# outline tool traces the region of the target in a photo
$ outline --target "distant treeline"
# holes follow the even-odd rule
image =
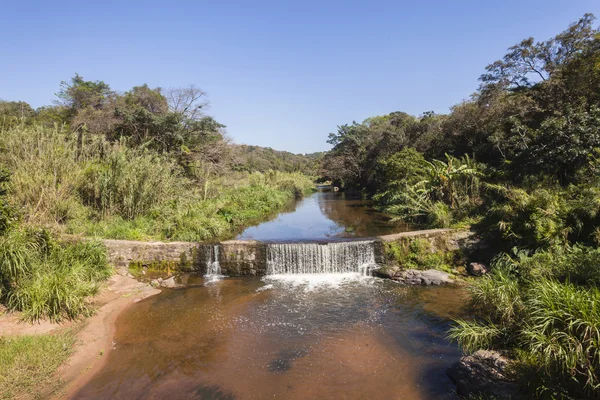
[[[274,170],[286,172],[300,172],[312,176],[316,176],[319,169],[320,162],[325,153],[320,152],[305,154],[296,154],[285,151],[279,151],[268,147],[264,147],[249,145],[232,145],[232,165],[234,169],[239,170],[256,171],[265,172],[269,170]]]
[[[270,170],[286,172],[299,172],[313,176],[317,174],[319,161],[323,153],[315,153],[303,155],[256,146],[233,144],[224,131],[226,127],[205,113],[208,103],[205,92],[193,85],[183,88],[151,88],[145,84],[122,93],[112,90],[108,84],[102,81],[87,81],[77,73],[69,82],[62,82],[54,104],[34,109],[25,101],[0,101],[0,124],[4,129],[19,124],[52,127],[56,125],[68,127],[73,132],[102,135],[111,141],[125,140],[132,147],[140,146],[163,153],[169,153],[178,157],[181,163],[191,170],[203,165],[218,166],[215,171],[253,171],[266,172]]]

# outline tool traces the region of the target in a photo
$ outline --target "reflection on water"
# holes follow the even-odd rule
[[[310,277],[229,278],[204,286],[202,278],[191,280],[193,286],[185,289],[168,291],[139,303],[127,311],[117,322],[116,350],[110,353],[107,365],[75,397],[86,399],[179,399],[261,399],[265,398],[308,399],[366,398],[371,399],[453,399],[452,386],[444,372],[460,355],[456,347],[447,342],[445,334],[450,318],[461,315],[464,298],[462,289],[449,287],[404,287],[391,282],[357,275],[353,277]]]
[[[389,216],[376,211],[368,201],[348,196],[344,193],[328,191],[319,191],[301,200],[296,204],[294,209],[278,215],[276,219],[246,229],[236,238],[242,240],[268,240],[287,241],[318,240],[337,238],[360,237],[369,237],[405,231],[409,230],[409,225],[402,223],[391,223]]]

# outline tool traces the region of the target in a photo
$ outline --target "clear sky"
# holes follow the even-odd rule
[[[175,87],[193,83],[208,92],[211,105],[208,113],[227,126],[227,132],[235,142],[260,145],[295,152],[327,150],[326,137],[337,125],[395,111],[403,111],[416,115],[428,110],[443,113],[477,89],[479,76],[486,65],[501,57],[508,47],[529,36],[542,40],[553,36],[588,11],[600,17],[600,0],[409,1],[283,1],[229,1],[225,0],[163,1],[148,0],[54,1],[1,0],[0,5],[0,98],[7,100],[24,100],[36,107],[51,103],[61,80],[67,80],[77,72],[87,80],[103,80],[120,92],[145,82],[152,87]]]

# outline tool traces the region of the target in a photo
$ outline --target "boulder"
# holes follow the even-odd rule
[[[468,266],[467,268],[467,272],[471,275],[476,276],[481,276],[487,273],[488,272],[488,268],[485,264],[475,262],[471,262]]]
[[[506,373],[506,368],[509,364],[509,359],[501,353],[497,351],[480,350],[471,355],[463,357],[446,372],[450,378],[457,386],[457,393],[462,396],[468,397],[472,395],[480,394],[502,399],[522,399],[524,398],[520,392],[518,386]]]
[[[453,283],[453,281],[448,273],[432,269],[426,270],[418,270],[411,269],[403,271],[392,279],[408,284],[417,285],[440,285],[446,283]]]
[[[400,268],[396,266],[384,266],[384,267],[373,269],[373,275],[381,278],[394,279],[395,276],[400,272]]]
[[[378,277],[390,279],[402,283],[414,285],[440,285],[446,283],[452,283],[454,282],[448,273],[432,269],[426,270],[417,270],[413,269],[403,270],[397,266],[386,266],[373,270],[373,275]]]
[[[161,287],[170,288],[174,288],[179,286],[175,281],[175,277],[173,276],[169,278],[161,281],[160,284]]]

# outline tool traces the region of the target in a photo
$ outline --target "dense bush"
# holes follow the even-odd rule
[[[519,361],[518,367],[531,397],[556,398],[600,398],[600,302],[598,287],[600,283],[600,180],[600,29],[593,27],[594,16],[587,14],[554,37],[544,41],[528,38],[511,47],[501,59],[489,65],[480,79],[481,85],[471,98],[453,107],[448,115],[425,114],[415,117],[399,112],[339,126],[337,132],[330,134],[331,151],[322,160],[323,175],[344,187],[370,195],[382,209],[402,219],[437,227],[471,224],[495,250],[503,252],[494,260],[492,274],[473,283],[471,295],[478,317],[472,321],[460,320],[450,334],[467,351],[488,348],[508,349]]]
[[[190,178],[174,156],[141,148],[129,147],[126,142],[112,143],[102,136],[87,134],[72,135],[66,128],[17,125],[3,131],[0,141],[0,157],[12,171],[10,199],[19,206],[29,225],[46,227],[59,232],[78,233],[102,237],[126,239],[152,239],[205,240],[225,237],[234,233],[244,225],[265,218],[294,198],[302,195],[314,185],[304,174],[269,171],[265,173],[234,172],[211,175],[203,187],[194,178]]]
[[[374,200],[385,211],[399,216],[399,218],[427,224],[433,227],[447,227],[454,221],[463,218],[479,204],[480,186],[479,177],[481,173],[478,166],[466,155],[462,160],[446,155],[447,161],[434,160],[430,162],[425,160],[421,155],[412,149],[406,149],[382,161],[378,167],[383,176],[393,178],[384,187],[383,191],[379,192],[374,196]]]
[[[0,297],[10,311],[21,311],[24,318],[33,321],[44,318],[59,320],[66,318],[72,318],[90,313],[91,309],[88,298],[97,293],[100,283],[110,276],[111,270],[108,266],[104,247],[97,243],[59,244],[49,240],[47,235],[34,232],[28,232],[15,228],[4,235],[0,236]]]
[[[450,330],[450,337],[458,341],[465,350],[472,351],[482,348],[511,348],[524,377],[539,374],[540,369],[553,377],[531,386],[532,395],[544,398],[553,398],[559,391],[564,398],[587,396],[597,392],[600,387],[600,290],[594,284],[600,276],[598,265],[599,250],[577,246],[565,249],[560,247],[530,255],[522,251],[512,255],[504,254],[497,257],[491,274],[477,281],[470,287],[472,302],[479,317],[473,321],[458,320],[456,326]]]

